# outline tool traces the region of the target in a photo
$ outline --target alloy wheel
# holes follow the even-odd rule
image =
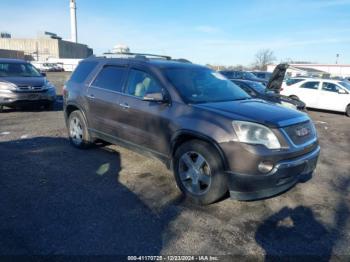
[[[180,179],[182,183],[189,192],[195,195],[201,195],[206,193],[209,189],[211,184],[211,180],[212,180],[210,167],[206,159],[200,154],[197,152],[192,151],[184,153],[179,160],[178,168]]]
[[[83,141],[83,129],[80,121],[79,118],[75,117],[73,117],[70,121],[70,126],[69,124],[70,130],[70,136],[74,143],[78,145],[82,143]]]

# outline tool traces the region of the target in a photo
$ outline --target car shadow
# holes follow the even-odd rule
[[[42,255],[54,254],[83,255],[150,254],[154,255],[159,254],[162,248],[162,234],[168,224],[178,215],[174,204],[179,203],[177,199],[163,207],[158,214],[147,206],[131,191],[125,186],[119,182],[119,173],[123,164],[119,153],[107,148],[95,148],[88,150],[81,150],[73,148],[65,138],[40,137],[0,143],[0,246],[0,254],[15,255],[27,255],[31,254]]]
[[[326,226],[317,220],[311,208],[300,206],[293,208],[284,207],[278,212],[267,218],[258,228],[255,235],[256,242],[265,250],[265,260],[270,261],[288,260],[329,261],[333,256],[333,249],[335,245],[341,237],[345,228],[350,212],[346,202],[341,198],[335,210],[334,224],[332,227]],[[340,192],[348,192],[350,185],[350,179],[346,179],[338,189],[343,190]]]

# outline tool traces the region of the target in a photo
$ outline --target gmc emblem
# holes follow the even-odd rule
[[[300,137],[307,136],[310,132],[310,130],[308,128],[304,127],[300,127],[296,129],[295,132],[298,137]]]

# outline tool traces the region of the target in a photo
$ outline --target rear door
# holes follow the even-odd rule
[[[170,122],[169,118],[171,107],[171,103],[163,103],[148,101],[144,101],[143,98],[147,93],[154,93],[161,92],[166,95],[168,95],[166,90],[152,73],[142,66],[133,66],[129,71],[127,83],[124,90],[124,93],[120,101],[120,106],[124,112],[119,115],[119,122],[123,127],[121,136],[126,140],[132,143],[152,150],[165,155],[169,153],[170,135],[169,129],[170,127]]]
[[[103,66],[90,85],[87,91],[87,98],[89,110],[90,126],[92,130],[111,136],[118,136],[119,125],[116,116],[118,113],[121,93],[124,85],[127,73],[127,65],[107,65],[109,64]]]
[[[306,81],[299,84],[297,85],[300,87],[295,87],[294,91],[296,91],[294,95],[298,96],[300,100],[304,102],[306,105],[306,107],[317,108],[319,104],[318,101],[320,93],[320,82],[318,81]]]
[[[344,112],[347,105],[347,95],[338,93],[339,89],[343,89],[341,87],[334,83],[323,81],[318,102],[318,108],[323,109],[338,111],[340,111]]]

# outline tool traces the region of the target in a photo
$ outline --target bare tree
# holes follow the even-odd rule
[[[267,65],[271,63],[276,60],[276,59],[272,50],[268,49],[262,49],[257,52],[255,56],[255,67],[260,70],[265,70],[267,69]]]

